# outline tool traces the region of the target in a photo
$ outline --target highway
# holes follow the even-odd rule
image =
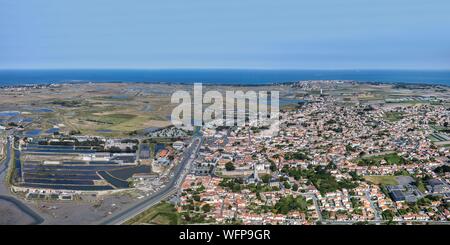
[[[11,141],[9,137],[6,146],[6,156],[4,160],[0,164],[0,199],[8,202],[12,204],[22,212],[30,216],[33,220],[33,224],[40,224],[44,222],[44,220],[41,216],[18,199],[11,195],[8,186],[6,182],[6,176],[8,172],[8,168],[11,161],[11,150],[12,146]]]
[[[184,151],[183,157],[179,164],[175,168],[173,171],[173,176],[168,183],[164,184],[166,185],[156,193],[139,201],[139,202],[128,208],[110,216],[106,218],[99,222],[99,224],[104,225],[119,225],[124,223],[128,220],[143,212],[149,208],[157,204],[172,195],[177,193],[179,186],[185,177],[186,167],[191,164],[199,150],[202,140],[201,136],[194,136],[191,144],[185,152]]]

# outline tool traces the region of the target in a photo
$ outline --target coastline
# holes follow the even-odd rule
[[[305,82],[318,81],[329,81],[359,84],[380,85],[389,85],[398,86],[422,88],[439,87],[446,87],[450,88],[450,84],[440,83],[415,82],[377,81],[369,81],[347,80],[331,79],[323,80],[317,79],[319,80],[302,80],[286,82],[263,83],[259,84],[255,84],[251,83],[247,84],[239,84],[222,82],[218,83],[203,83],[204,87],[216,86],[248,87],[278,86],[290,86],[301,83]],[[17,88],[46,88],[54,86],[66,85],[85,84],[150,84],[173,85],[193,85],[195,82],[150,82],[128,81],[62,81],[58,82],[38,83],[15,84],[0,85],[0,89]]]
[[[64,69],[42,70],[23,69],[12,70],[0,69],[0,88],[18,86],[22,87],[45,86],[63,84],[108,83],[140,83],[186,85],[200,82],[205,85],[228,86],[256,86],[279,85],[288,85],[302,81],[348,81],[361,83],[378,84],[437,85],[450,86],[450,70],[280,70],[248,69],[163,69],[159,70],[129,69]]]

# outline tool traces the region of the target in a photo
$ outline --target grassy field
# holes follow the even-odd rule
[[[447,127],[434,125],[432,126],[431,127],[431,128],[439,132],[445,132],[443,133],[450,132],[450,127]]]
[[[149,224],[168,225],[175,225],[180,223],[180,219],[173,205],[166,202],[161,202],[155,206],[136,216],[125,223],[127,225]]]
[[[398,181],[396,180],[396,176],[364,176],[364,179],[369,182],[378,185],[382,184],[385,185],[398,185]]]
[[[136,115],[120,113],[115,113],[111,114],[107,114],[95,117],[93,119],[89,118],[89,119],[98,121],[103,123],[112,124],[118,124],[123,123],[127,121],[131,120],[137,117]]]
[[[429,135],[428,138],[433,142],[439,142],[440,140],[432,135]]]
[[[123,94],[121,89],[120,92],[104,91],[102,93],[92,92],[93,98],[90,93],[85,93],[74,98],[54,99],[47,101],[46,107],[50,107],[55,110],[55,113],[47,113],[52,117],[67,126],[66,131],[79,131],[83,134],[98,135],[109,137],[120,137],[148,128],[158,128],[170,125],[168,118],[170,105],[166,98],[162,98],[159,94],[152,96],[137,97],[132,94]],[[48,118],[40,117],[45,120],[39,120],[39,123],[43,123],[52,119]]]
[[[388,164],[400,164],[404,163],[404,158],[403,158],[397,154],[395,153],[391,154],[384,155],[383,159],[387,161]]]
[[[147,128],[158,127],[164,127],[170,124],[169,120],[164,120],[160,117],[147,113],[138,112],[132,108],[125,109],[120,107],[115,109],[108,107],[103,108],[92,108],[83,110],[79,110],[76,114],[65,118],[66,124],[70,125],[73,128],[79,130],[84,134],[97,134],[109,137],[126,135],[127,133]],[[99,130],[103,131],[105,132],[99,132]],[[162,120],[155,120],[160,119]]]
[[[395,122],[400,120],[403,119],[403,113],[399,112],[386,112],[384,116],[384,119],[390,122]]]

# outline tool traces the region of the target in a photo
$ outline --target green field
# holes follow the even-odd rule
[[[364,179],[368,182],[378,185],[382,184],[383,185],[398,185],[398,181],[396,180],[396,176],[364,176]]]
[[[155,206],[134,217],[126,222],[124,223],[127,225],[149,224],[166,225],[176,225],[180,223],[179,215],[173,205],[169,203],[165,202],[161,202]]]
[[[143,129],[149,127],[159,127],[164,125],[153,124],[152,120],[155,120],[157,117],[147,114],[139,114],[134,111],[117,111],[115,114],[112,108],[107,107],[105,110],[98,110],[80,111],[75,115],[65,119],[65,123],[73,128],[78,130],[85,134],[98,134],[111,137],[118,136]],[[103,130],[110,131],[112,132],[98,132],[98,130]]]
[[[450,127],[447,127],[434,125],[430,127],[435,130],[435,131],[447,133],[447,132],[450,133]]]
[[[396,122],[402,119],[403,119],[403,113],[401,112],[386,112],[384,115],[384,119],[390,122]]]
[[[100,123],[109,124],[113,125],[120,124],[133,119],[137,116],[134,116],[136,115],[116,113],[118,114],[108,114],[100,116],[89,116],[86,120],[95,122]]]
[[[432,135],[430,135],[427,137],[431,140],[429,141],[435,142],[439,142],[440,140]]]

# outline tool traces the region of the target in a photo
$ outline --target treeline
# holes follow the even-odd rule
[[[301,151],[296,151],[298,152],[289,152],[285,153],[284,158],[286,160],[308,160],[309,158],[307,154],[305,152]]]
[[[38,144],[41,145],[46,145],[65,146],[81,146],[92,147],[96,147],[104,145],[105,142],[95,137],[95,138],[90,139],[83,141],[79,141],[78,139],[69,137],[67,138],[63,138],[59,141],[51,141],[51,142],[44,140],[39,141]]]
[[[127,149],[122,149],[119,147],[113,146],[111,147],[110,147],[107,151],[111,153],[134,153],[136,152],[138,148],[137,146],[133,146],[132,148],[128,147],[125,148]]]
[[[306,169],[293,168],[289,168],[286,164],[282,169],[282,171],[297,180],[302,178],[307,179],[323,194],[330,192],[334,192],[338,190],[344,189],[348,189],[350,190],[355,188],[359,185],[357,183],[351,180],[345,180],[337,181],[335,177],[329,172],[331,166],[319,166],[313,167],[311,166]]]
[[[444,174],[450,172],[450,166],[446,165],[441,165],[443,166],[436,167],[433,171],[438,174]]]
[[[391,154],[379,155],[381,156],[364,157],[360,158],[357,162],[358,167],[359,166],[381,166],[381,163],[383,159],[388,165],[402,165],[409,164],[409,162],[404,158],[396,153],[389,153]]]

